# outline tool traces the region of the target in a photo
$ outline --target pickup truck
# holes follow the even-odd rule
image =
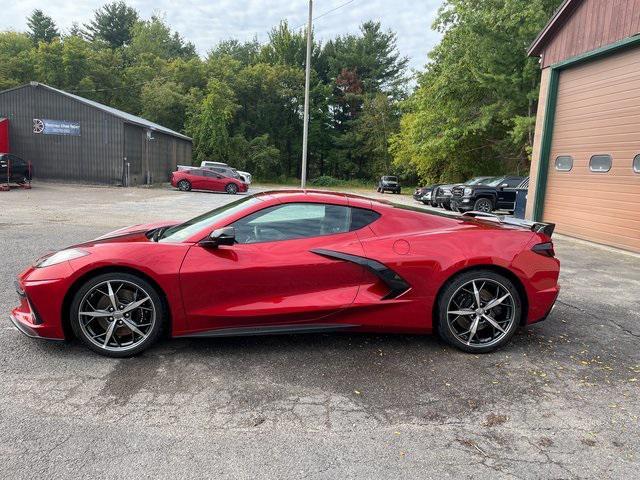
[[[12,183],[23,184],[29,183],[31,181],[33,174],[33,168],[28,162],[15,155],[6,153],[0,153],[0,184]]]
[[[497,177],[487,182],[480,183],[473,185],[456,185],[452,188],[451,205],[452,209],[459,212],[476,211],[490,213],[495,210],[505,210],[513,213],[515,208],[516,196],[516,188],[526,178],[518,176],[504,176]]]

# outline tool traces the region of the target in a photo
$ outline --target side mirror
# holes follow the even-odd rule
[[[235,240],[235,227],[226,227],[220,229],[214,230],[209,236],[209,237],[199,242],[199,245],[205,247],[216,248],[222,245],[234,245],[236,241]]]
[[[506,183],[502,183],[504,184],[501,184],[499,188],[502,190],[503,189],[507,187],[509,185]]]

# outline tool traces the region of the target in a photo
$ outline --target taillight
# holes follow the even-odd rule
[[[555,257],[555,252],[554,247],[552,242],[547,242],[543,243],[537,244],[532,247],[532,251],[541,255],[547,256],[550,257]]]

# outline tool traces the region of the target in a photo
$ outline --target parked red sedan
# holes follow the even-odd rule
[[[232,177],[225,176],[209,170],[201,169],[190,169],[188,170],[180,170],[172,173],[171,178],[171,185],[176,188],[182,191],[199,190],[205,190],[223,192],[230,194],[235,194],[248,191],[248,185],[240,180]]]
[[[27,336],[54,339],[77,337],[94,352],[119,358],[139,353],[153,344],[165,329],[174,337],[201,337],[330,331],[427,333],[436,332],[456,348],[475,353],[489,352],[508,343],[518,327],[546,319],[558,295],[559,264],[551,240],[554,225],[528,222],[478,213],[456,217],[340,193],[291,190],[262,193],[246,197],[181,224],[140,225],[118,230],[92,241],[44,256],[19,276],[16,287],[21,303],[10,315],[15,326]]]

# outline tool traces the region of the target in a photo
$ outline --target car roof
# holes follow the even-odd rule
[[[371,208],[372,204],[378,203],[380,205],[390,205],[390,202],[378,201],[365,196],[340,192],[311,189],[289,189],[285,190],[276,190],[261,192],[253,195],[258,198],[266,197],[282,203],[303,202],[331,203],[342,205],[347,205],[364,208]]]

